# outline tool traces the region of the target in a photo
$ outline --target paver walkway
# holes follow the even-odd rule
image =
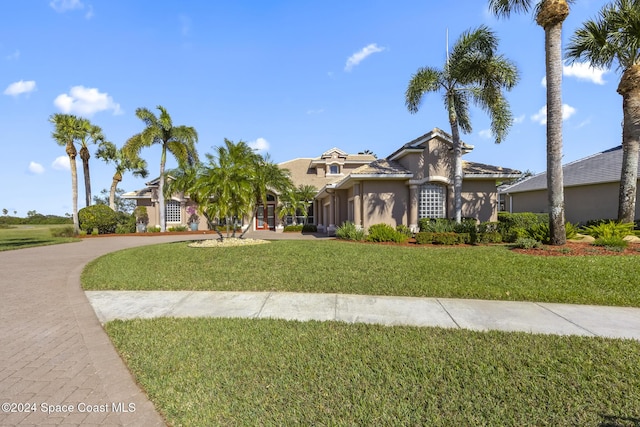
[[[462,327],[474,329],[498,329],[538,331],[543,324],[550,328],[541,332],[640,338],[640,309],[574,306],[561,304],[507,303],[484,301],[307,294],[237,293],[149,293],[136,303],[121,301],[128,293],[85,293],[80,286],[80,274],[86,263],[99,256],[116,250],[143,245],[191,239],[211,238],[211,234],[92,238],[75,243],[0,252],[0,425],[161,426],[165,423],[136,383],[111,344],[87,297],[93,301],[102,320],[108,320],[107,307],[124,312],[128,306],[141,317],[155,315],[225,315],[246,313],[246,317],[318,318],[348,321],[381,322],[385,317],[398,324],[407,324],[407,313],[414,313],[423,325]],[[314,239],[318,236],[253,233],[247,237],[292,238]],[[154,294],[166,300],[154,300]]]

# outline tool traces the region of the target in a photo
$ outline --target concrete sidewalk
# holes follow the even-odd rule
[[[607,307],[563,304],[404,297],[328,294],[273,293],[269,292],[203,292],[181,291],[87,291],[87,295],[100,321],[105,322],[116,319],[167,317],[207,317],[274,318],[305,321],[310,320],[374,323],[388,325],[405,325],[482,330],[522,331],[534,333],[640,339],[640,308]]]

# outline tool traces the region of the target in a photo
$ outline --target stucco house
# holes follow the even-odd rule
[[[349,154],[338,148],[331,148],[317,157],[298,158],[280,163],[280,167],[287,169],[295,186],[311,185],[319,190],[308,212],[307,223],[318,225],[318,231],[332,234],[336,228],[346,221],[352,221],[359,227],[365,228],[378,223],[386,223],[393,226],[403,224],[417,230],[419,218],[453,217],[453,164],[452,141],[450,135],[436,127],[429,132],[403,145],[384,159],[377,159],[371,154]],[[463,184],[462,189],[463,207],[462,216],[474,218],[481,222],[497,220],[498,208],[497,185],[518,178],[521,174],[516,170],[472,162],[463,160]],[[243,226],[256,230],[278,230],[282,225],[277,215],[278,194],[272,192],[258,207],[258,213],[250,225],[245,218]],[[151,225],[158,222],[159,216],[157,208],[157,191],[158,179],[148,182],[145,189],[127,193],[123,197],[137,200],[138,206],[147,206]],[[167,226],[186,224],[188,207],[192,204],[187,195],[177,194],[166,201],[166,214]],[[471,152],[474,146],[464,144],[464,154]],[[200,229],[206,229],[206,223],[202,217],[199,225]],[[285,218],[285,222],[292,222],[293,218]],[[295,222],[302,221],[300,216]]]
[[[590,220],[601,219],[616,219],[618,212],[618,197],[623,153],[622,146],[618,146],[564,165],[563,172],[565,207],[565,217],[568,222],[579,224],[583,224]],[[500,194],[504,197],[505,210],[512,212],[535,212],[548,213],[546,171],[530,177],[515,184],[500,189]],[[640,206],[636,198],[636,208],[635,219],[640,218]]]

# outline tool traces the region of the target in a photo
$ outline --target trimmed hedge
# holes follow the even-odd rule
[[[94,229],[97,229],[98,234],[110,234],[115,232],[118,221],[116,212],[113,211],[109,206],[102,204],[91,205],[80,210],[78,214],[80,229],[92,234]]]
[[[466,243],[470,240],[470,236],[466,233],[444,232],[418,232],[415,237],[417,244],[433,244],[452,245],[456,245]]]
[[[376,242],[391,242],[402,243],[408,240],[408,236],[398,231],[391,226],[385,223],[375,224],[369,227],[368,232],[366,239],[367,241]]]

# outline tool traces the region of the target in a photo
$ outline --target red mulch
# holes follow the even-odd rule
[[[538,249],[512,249],[516,252],[526,254],[542,256],[574,256],[597,255],[623,256],[634,255],[640,255],[640,244],[636,243],[631,243],[623,250],[619,251],[611,250],[601,246],[595,246],[590,243],[584,242],[568,242],[564,245],[558,246],[548,246],[546,245]]]

